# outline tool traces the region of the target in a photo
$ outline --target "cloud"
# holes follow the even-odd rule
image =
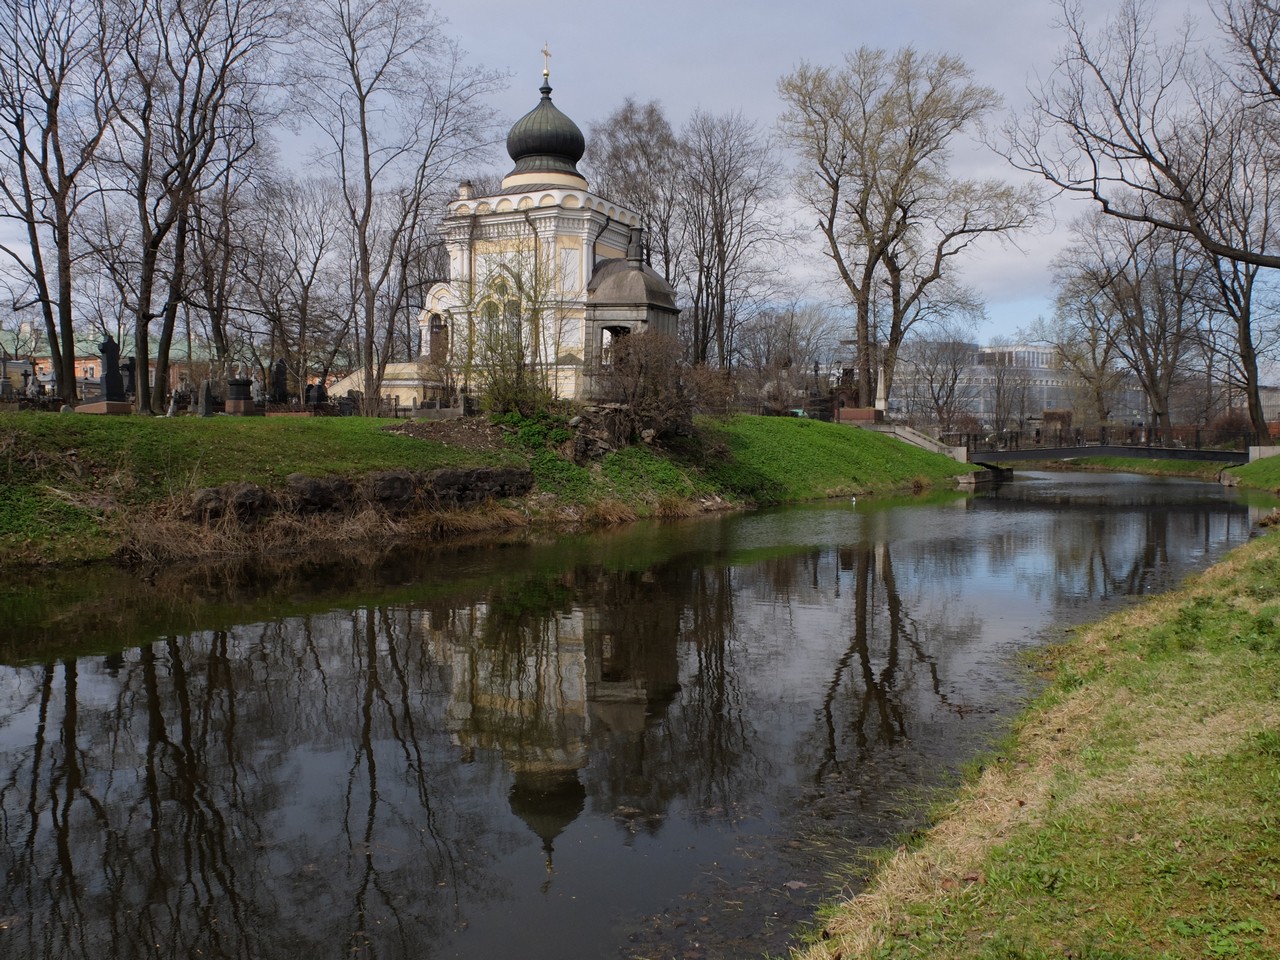
[[[1051,72],[1064,38],[1054,26],[1059,6],[1050,0],[996,3],[991,0],[901,0],[894,4],[851,3],[846,0],[788,3],[771,0],[653,0],[642,5],[563,0],[553,5],[531,6],[524,0],[461,2],[439,5],[464,47],[483,65],[511,72],[512,84],[493,104],[508,124],[536,105],[543,61],[540,49],[550,43],[553,96],[558,106],[585,130],[630,97],[642,102],[657,100],[677,128],[698,108],[715,113],[739,112],[770,131],[781,108],[776,89],[777,79],[800,63],[835,64],[859,45],[957,54],[972,68],[976,80],[997,89],[1010,109],[1026,107],[1028,90]],[[1008,334],[1051,308],[1050,262],[1062,245],[1072,208],[1060,208],[1050,229],[1023,235],[1020,250],[987,242],[966,261],[963,278],[987,300],[992,334]],[[1017,174],[999,157],[977,144],[957,144],[956,168],[966,176],[1017,179]],[[1160,29],[1175,27],[1189,9],[1207,18],[1208,6],[1163,3],[1157,13]],[[1087,22],[1100,28],[1117,9],[1113,0],[1084,0]],[[507,159],[498,145],[492,166],[504,167]],[[798,273],[812,275],[812,263]]]

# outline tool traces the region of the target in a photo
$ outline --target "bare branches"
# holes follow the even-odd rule
[[[1078,9],[1063,0],[1062,27],[1068,38],[1054,72],[1033,95],[1033,105],[1006,128],[1008,158],[1018,168],[1038,174],[1063,191],[1090,197],[1109,215],[1189,234],[1209,253],[1262,266],[1280,266],[1271,238],[1243,238],[1230,224],[1258,185],[1249,175],[1249,160],[1260,148],[1270,154],[1280,118],[1268,111],[1269,74],[1229,72],[1231,57],[1224,64],[1207,53],[1188,23],[1171,43],[1161,43],[1152,28],[1153,8],[1142,0],[1126,0],[1117,16],[1100,33],[1089,32]],[[1269,7],[1265,0],[1228,0],[1222,11],[1228,34],[1258,71],[1269,71],[1272,40],[1263,35],[1237,36],[1251,29],[1251,10]],[[1260,90],[1251,103],[1237,94],[1248,87]]]
[[[76,402],[74,326],[72,310],[72,289],[74,269],[73,228],[81,206],[94,192],[88,177],[113,114],[106,77],[115,53],[115,33],[98,5],[80,0],[6,0],[0,10],[0,217],[19,223],[24,240],[1,247],[24,292],[22,297],[40,310],[60,394],[67,402]]]
[[[764,293],[771,268],[766,255],[781,238],[768,209],[776,197],[773,187],[780,172],[768,141],[740,114],[714,116],[698,111],[682,131],[684,158],[680,183],[684,200],[687,289],[692,302],[686,314],[689,321],[693,363],[704,364],[714,360],[721,368],[730,365],[736,332],[750,313],[754,300]]]
[[[1148,232],[1148,240],[1157,241],[1159,231],[1186,237],[1205,253],[1218,294],[1216,306],[1235,322],[1235,363],[1245,387],[1255,431],[1265,434],[1257,381],[1257,342],[1249,307],[1257,269],[1280,267],[1274,216],[1280,188],[1280,75],[1277,71],[1280,11],[1272,0],[1219,0],[1215,9],[1222,43],[1206,44],[1188,22],[1171,42],[1161,43],[1154,30],[1154,7],[1143,0],[1128,0],[1101,32],[1089,31],[1078,8],[1062,0],[1062,27],[1068,38],[1054,72],[1035,93],[1032,108],[1007,126],[1008,158],[1019,168],[1036,173],[1065,192],[1092,198],[1104,214]]]
[[[999,104],[995,91],[972,82],[970,70],[954,56],[921,54],[908,47],[895,53],[863,48],[847,56],[843,67],[835,69],[804,64],[780,81],[779,91],[787,107],[779,122],[783,133],[804,160],[799,191],[817,217],[817,228],[826,241],[826,251],[857,309],[856,334],[859,390],[863,404],[869,402],[873,386],[873,305],[882,296],[890,309],[884,331],[884,376],[891,382],[894,357],[912,323],[921,316],[930,287],[950,271],[950,262],[983,236],[1013,232],[1029,223],[1035,212],[1035,196],[1000,183],[957,180],[948,173],[952,138],[974,125]]]
[[[646,262],[660,272],[668,283],[675,285],[684,252],[684,233],[681,220],[683,193],[681,188],[685,149],[657,102],[640,105],[630,98],[601,123],[592,125],[585,162],[595,191],[627,206],[639,213],[647,229],[642,239]]]
[[[406,250],[421,242],[429,205],[462,164],[469,162],[486,139],[488,115],[478,101],[496,85],[496,74],[467,66],[456,43],[443,33],[443,19],[412,0],[321,0],[309,10],[303,24],[302,68],[296,81],[302,115],[325,140],[317,159],[329,170],[344,199],[353,249],[351,282],[354,296],[358,347],[367,403],[376,404],[383,376],[393,348],[397,314],[409,307],[410,286],[402,270]]]
[[[1206,310],[1204,294],[1208,278],[1206,256],[1185,233],[1150,229],[1147,225],[1105,216],[1099,211],[1075,224],[1076,243],[1066,252],[1059,268],[1063,303],[1076,322],[1105,340],[1105,353],[1115,355],[1136,378],[1147,397],[1157,433],[1169,426],[1170,395],[1197,341]]]

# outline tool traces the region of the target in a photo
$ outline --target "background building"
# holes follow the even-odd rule
[[[900,356],[887,406],[889,418],[944,431],[1019,430],[1044,419],[1047,412],[1080,427],[1092,426],[1097,418],[1083,379],[1059,363],[1053,350],[1039,345],[1007,345],[983,347],[971,342],[912,340]],[[1147,402],[1142,392],[1128,376],[1107,391],[1109,422],[1131,425],[1146,421]]]

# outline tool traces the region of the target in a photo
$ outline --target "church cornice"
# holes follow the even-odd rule
[[[527,214],[538,216],[550,212],[570,214],[576,218],[591,215],[597,215],[621,222],[629,227],[640,225],[640,215],[632,210],[587,191],[554,186],[542,186],[527,191],[507,192],[493,196],[461,198],[450,202],[444,223],[456,220],[468,220],[474,217],[488,219],[506,214],[520,216]]]

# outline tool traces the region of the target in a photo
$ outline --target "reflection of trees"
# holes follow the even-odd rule
[[[4,934],[5,958],[292,956],[342,943],[393,956],[428,956],[428,945],[459,918],[459,901],[484,899],[487,879],[464,868],[478,863],[472,840],[484,815],[453,811],[442,822],[435,798],[455,780],[455,752],[440,738],[438,721],[406,618],[367,609],[351,616],[352,630],[344,639],[333,616],[245,630],[163,641],[98,664],[87,659],[0,675],[0,715],[23,716],[27,740],[0,739],[0,786],[1,916],[29,918]],[[340,755],[350,764],[343,784]]]
[[[1220,503],[1199,504],[1149,504],[1139,511],[1126,504],[1038,504],[1027,506],[1002,504],[1002,509],[1021,511],[1036,522],[1019,522],[989,541],[989,554],[996,569],[1013,571],[1028,590],[1040,594],[1047,593],[1056,607],[1065,608],[1112,598],[1145,596],[1166,588],[1178,578],[1179,558],[1170,553],[1170,544],[1196,543],[1206,552],[1227,533],[1232,521]],[[1025,557],[1044,551],[1048,569],[1026,564]]]
[[[1221,541],[1221,507],[1121,510],[1089,505],[1085,522],[1058,525],[1056,507],[1014,499],[999,504],[995,538],[975,540],[924,510],[841,515],[853,545],[760,548],[761,559],[734,564],[711,551],[618,570],[585,560],[476,578],[465,591],[434,582],[424,603],[368,606],[170,638],[107,656],[0,670],[0,918],[21,918],[0,936],[5,959],[182,956],[285,958],[314,952],[431,958],[490,900],[530,895],[496,865],[551,846],[587,812],[612,818],[623,841],[661,829],[674,810],[716,828],[739,819],[747,802],[764,813],[749,832],[763,838],[772,815],[822,816],[876,785],[941,758],[979,701],[969,682],[987,669],[973,654],[987,614],[967,591],[1038,589],[1052,605],[1078,595],[1150,590],[1168,577],[1183,544]],[[750,549],[786,542],[751,531]],[[799,769],[808,803],[790,806]]]
[[[975,632],[974,620],[942,605],[928,620],[923,611],[913,613],[899,588],[891,545],[888,540],[841,547],[836,556],[841,571],[852,579],[852,631],[848,644],[836,663],[820,704],[824,746],[814,778],[819,784],[848,765],[855,768],[871,759],[877,751],[890,749],[914,736],[913,725],[927,720],[929,705],[962,716],[966,705],[953,697],[940,675],[940,651],[960,645]]]
[[[706,566],[694,572],[684,636],[693,643],[694,665],[687,695],[682,698],[680,712],[670,721],[668,746],[675,752],[671,760],[684,774],[689,795],[704,813],[733,810],[739,801],[754,792],[765,773],[756,767],[754,719],[750,714],[741,687],[742,676],[733,656],[738,652],[740,623],[735,604],[736,571],[730,567]]]
[[[674,799],[681,796],[698,815],[717,809],[723,817],[749,789],[750,728],[732,656],[737,634],[734,571],[725,565],[709,564],[691,569],[671,564],[607,579],[593,611],[589,644],[598,674],[593,680],[592,717],[600,721],[593,738],[592,797],[603,811],[615,811],[629,828],[654,830]]]

